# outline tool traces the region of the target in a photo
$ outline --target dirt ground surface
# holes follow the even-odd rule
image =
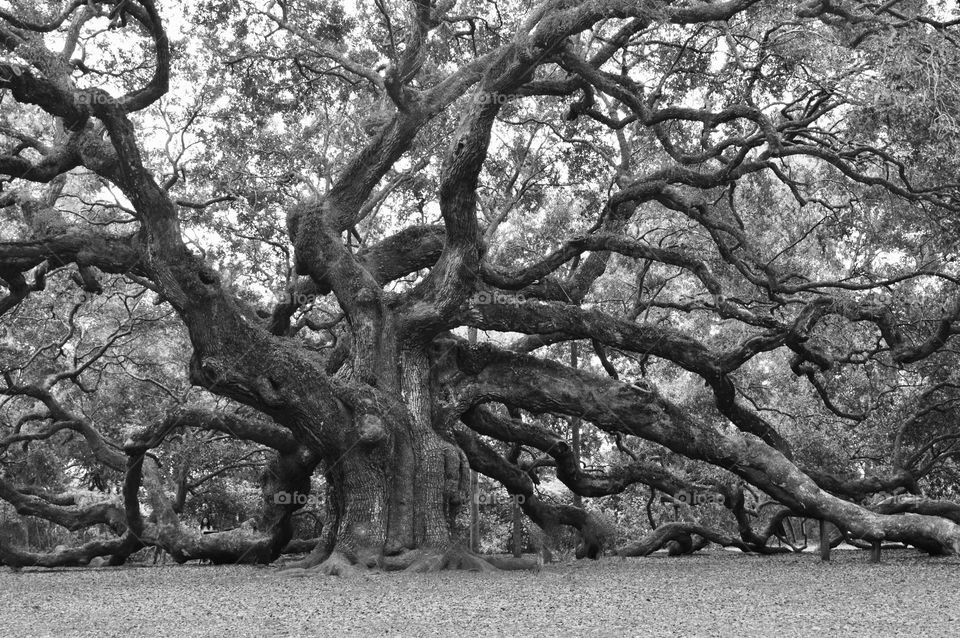
[[[12,571],[0,567],[0,636],[151,636],[164,637],[197,636],[685,636],[960,636],[960,557],[931,558],[913,551],[885,552],[880,566],[868,562],[868,552],[835,552],[829,564],[810,554],[762,557],[713,550],[689,557],[609,558],[548,565],[538,574],[523,572],[413,574],[369,572],[349,579],[314,575],[297,578],[284,577],[275,567],[219,566],[181,566]]]

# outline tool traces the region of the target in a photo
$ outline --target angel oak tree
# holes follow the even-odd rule
[[[586,556],[603,551],[604,529],[587,509],[545,499],[536,488],[536,467],[551,466],[571,491],[586,497],[614,494],[640,482],[674,495],[691,482],[643,453],[604,473],[586,472],[565,438],[529,415],[569,415],[627,442],[641,439],[727,471],[731,481],[716,486],[736,518],[742,539],[725,539],[691,524],[661,531],[660,536],[695,534],[761,552],[774,530],[752,530],[739,481],[765,492],[786,515],[831,521],[853,539],[899,541],[934,552],[960,552],[959,518],[918,495],[907,507],[868,508],[862,499],[877,491],[916,487],[930,463],[947,459],[956,431],[926,448],[907,432],[879,476],[815,465],[792,450],[806,436],[745,392],[751,375],[796,376],[815,387],[819,418],[867,419],[842,407],[870,386],[858,370],[943,370],[960,312],[950,246],[959,201],[948,140],[924,138],[921,117],[903,106],[903,91],[933,109],[959,95],[913,83],[909,63],[884,54],[900,49],[956,60],[956,22],[919,3],[715,1],[685,2],[606,0],[543,3],[400,0],[349,12],[318,2],[165,3],[153,0],[73,1],[56,7],[0,2],[3,210],[19,237],[5,231],[0,246],[4,314],[42,291],[48,271],[77,268],[79,284],[96,293],[102,274],[123,275],[173,309],[189,335],[191,383],[251,407],[273,422],[243,431],[277,449],[291,471],[264,492],[302,487],[317,466],[329,485],[329,510],[322,543],[308,562],[337,573],[357,564],[418,569],[486,565],[460,549],[455,519],[466,504],[471,467],[503,484],[538,526],[580,529]],[[291,258],[292,270],[266,286],[287,288],[272,309],[258,308],[265,287],[227,276],[193,237],[213,251],[231,240],[223,211],[270,232],[259,237]],[[159,426],[126,443],[132,472],[125,494],[126,522],[139,538],[188,558],[220,550],[187,545],[159,505],[149,526],[139,514],[142,455],[170,430]],[[156,150],[156,125],[167,111],[206,133],[197,155]],[[607,375],[563,364],[553,344],[590,342]],[[867,294],[901,289],[945,300],[906,314],[896,297]],[[707,388],[713,404],[693,411],[676,394],[678,382]],[[76,202],[119,193],[106,222]],[[330,298],[343,316],[322,325],[308,311]],[[463,326],[501,334],[499,339],[474,345],[457,334]],[[193,111],[181,108],[191,84],[210,89]],[[5,393],[51,399],[8,378]],[[319,350],[304,330],[333,335],[333,347]],[[262,549],[273,558],[290,534],[278,532]],[[280,507],[267,527],[281,529],[292,510]],[[258,174],[284,169],[268,189]],[[248,270],[259,268],[256,257],[236,255]],[[872,233],[877,217],[899,221]],[[532,464],[520,461],[521,449],[538,456]],[[269,192],[243,191],[245,179]]]

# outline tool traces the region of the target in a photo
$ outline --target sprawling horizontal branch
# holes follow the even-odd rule
[[[536,412],[551,412],[581,417],[608,431],[630,434],[658,443],[678,453],[725,468],[758,487],[794,511],[813,517],[832,521],[848,530],[852,536],[872,540],[902,540],[935,551],[960,552],[960,526],[942,518],[908,514],[893,516],[879,515],[828,494],[779,452],[760,441],[744,435],[721,432],[667,401],[654,389],[607,380],[551,362],[498,350],[490,346],[478,347],[459,345],[448,350],[447,361],[458,368],[461,376],[455,381],[451,401],[444,407],[458,417],[480,402],[492,399]]]
[[[25,272],[45,262],[49,262],[54,267],[73,263],[84,266],[93,266],[105,272],[114,273],[145,273],[141,263],[142,255],[133,237],[110,237],[95,233],[83,232],[70,232],[63,234],[30,241],[0,243],[0,272]]]
[[[11,504],[20,515],[42,518],[73,531],[84,529],[99,524],[105,524],[121,533],[126,528],[124,511],[120,504],[109,499],[84,506],[75,504],[61,505],[38,496],[23,492],[4,479],[0,478],[0,498]]]
[[[621,556],[646,556],[660,549],[672,541],[685,536],[696,535],[724,547],[733,547],[749,553],[784,553],[792,550],[782,547],[768,547],[764,545],[754,545],[733,537],[727,536],[707,527],[694,523],[676,522],[662,525],[643,538],[618,549],[617,553]]]
[[[788,328],[767,317],[763,317],[733,303],[725,297],[722,284],[703,259],[682,250],[664,249],[614,233],[599,233],[575,237],[567,241],[557,250],[540,261],[512,274],[505,274],[487,264],[483,265],[482,274],[483,280],[496,287],[511,290],[519,290],[547,277],[565,263],[587,251],[608,251],[631,257],[653,261],[678,267],[688,271],[698,279],[711,296],[718,311],[723,317],[737,319],[747,324],[784,331]]]
[[[747,357],[739,352],[752,351],[758,346],[755,339],[750,339],[734,352],[723,354],[715,353],[695,339],[671,328],[632,323],[598,311],[554,302],[518,303],[508,298],[502,303],[481,303],[475,298],[459,319],[465,324],[479,328],[549,335],[559,331],[572,337],[594,339],[602,343],[645,355],[651,354],[673,362],[705,379],[713,388],[719,410],[744,431],[757,435],[773,446],[789,455],[789,446],[773,426],[754,412],[737,402],[734,388],[722,364],[732,358],[743,360]],[[763,340],[764,348],[771,341],[773,337]]]
[[[18,155],[0,155],[0,174],[33,182],[46,183],[80,165],[82,161],[78,152],[71,147],[62,147],[45,154],[40,161],[32,161]]]
[[[55,384],[66,378],[75,378],[87,365],[82,363],[77,369],[50,375],[39,383],[22,386],[0,387],[0,394],[30,397],[42,403],[47,411],[37,416],[52,421],[48,427],[36,434],[17,432],[0,441],[0,446],[6,447],[14,442],[45,439],[62,430],[69,430],[79,433],[85,440],[95,458],[102,464],[115,470],[121,471],[125,463],[123,455],[112,441],[102,435],[100,431],[86,419],[64,407],[52,390]],[[104,346],[100,351],[101,355],[108,346]]]
[[[557,476],[571,491],[582,496],[594,497],[619,493],[635,483],[641,483],[652,486],[668,494],[674,494],[682,490],[693,490],[695,486],[674,475],[661,465],[650,461],[640,460],[626,465],[614,467],[602,474],[583,471],[566,441],[553,431],[533,423],[527,423],[498,416],[487,408],[481,406],[472,409],[462,416],[462,421],[477,433],[504,441],[524,444],[545,452],[555,460]]]
[[[52,115],[63,118],[68,130],[80,130],[89,116],[89,110],[80,100],[76,99],[70,90],[47,78],[38,77],[31,70],[5,63],[0,63],[0,90],[5,89],[10,90],[16,100],[21,103],[37,105]],[[10,168],[17,169],[16,164],[11,164]]]
[[[888,497],[871,508],[881,514],[893,514],[905,512],[946,518],[960,524],[960,504],[945,500],[931,499],[918,496],[901,496]]]
[[[918,492],[917,477],[909,471],[904,469],[895,469],[881,476],[870,476],[851,478],[838,477],[828,472],[815,468],[805,467],[804,472],[816,481],[818,485],[825,490],[840,497],[853,500],[859,500],[880,492],[892,492],[905,488],[913,492]]]
[[[200,408],[191,408],[181,410],[169,415],[163,420],[130,436],[124,443],[123,447],[128,453],[142,453],[161,444],[164,438],[175,429],[185,427],[218,431],[235,437],[264,445],[283,453],[293,453],[298,447],[298,443],[289,430],[263,419],[246,418],[236,414]]]
[[[574,338],[585,339],[596,339],[604,344],[643,354],[651,354],[672,362],[709,380],[719,379],[722,374],[719,364],[720,355],[713,352],[699,341],[668,327],[639,324],[620,319],[603,312],[556,302],[535,302],[519,303],[513,298],[502,293],[491,293],[489,302],[481,297],[475,298],[459,317],[464,324],[486,330],[513,331],[529,334],[547,334],[562,332]]]
[[[628,465],[614,468],[603,475],[584,472],[579,466],[569,445],[556,433],[535,423],[526,423],[501,417],[482,405],[463,414],[462,421],[477,433],[504,441],[521,443],[545,452],[555,459],[558,478],[574,492],[583,496],[602,496],[620,492],[630,485],[638,482],[651,486],[668,495],[674,495],[683,490],[691,494],[717,489],[722,494],[725,506],[732,511],[737,521],[741,536],[741,540],[732,540],[713,532],[703,534],[713,542],[754,552],[767,553],[774,552],[766,545],[783,516],[792,514],[790,510],[784,509],[780,517],[775,517],[763,532],[758,534],[752,529],[744,505],[743,490],[729,486],[713,487],[697,485],[675,475],[662,465],[641,460]],[[657,547],[655,542],[660,536],[643,539],[644,546]],[[662,543],[671,539],[663,537]],[[635,552],[626,555],[642,555]]]
[[[8,546],[0,540],[0,563],[16,568],[31,567],[57,567],[80,566],[88,565],[93,558],[104,556],[111,556],[128,555],[141,546],[133,536],[127,535],[121,537],[105,540],[92,541],[81,546],[48,553],[34,552],[23,550]]]

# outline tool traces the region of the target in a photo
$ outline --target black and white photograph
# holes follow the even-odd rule
[[[363,637],[960,637],[960,5],[951,0],[0,0],[0,638]]]

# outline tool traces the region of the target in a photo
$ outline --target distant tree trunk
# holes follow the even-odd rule
[[[189,481],[191,461],[188,455],[178,460],[180,461],[176,469],[175,476],[176,490],[173,505],[174,512],[178,514],[182,514],[185,506],[189,488]],[[185,428],[183,442],[189,446],[192,441],[193,435],[191,428]]]
[[[830,561],[830,555],[831,547],[829,535],[827,529],[827,522],[821,519],[819,522],[819,547],[820,557],[822,561]]]
[[[581,431],[582,419],[579,417],[574,417],[570,419],[571,440],[571,451],[578,469],[581,467]],[[575,369],[578,368],[578,345],[576,341],[571,341],[570,346],[570,366]],[[582,496],[574,492],[573,501],[574,506],[579,507],[583,506]]]
[[[479,505],[479,475],[475,470],[470,470],[470,550],[479,553],[480,549],[480,528]]]
[[[469,501],[470,505],[469,544],[470,550],[479,554],[480,548],[480,528],[479,505],[479,474],[474,470],[470,470],[470,478]],[[468,330],[468,340],[471,345],[477,344],[477,329],[471,326]]]
[[[520,558],[522,554],[522,542],[523,518],[521,508],[517,498],[512,498],[513,517],[512,534],[512,541],[513,557]]]

